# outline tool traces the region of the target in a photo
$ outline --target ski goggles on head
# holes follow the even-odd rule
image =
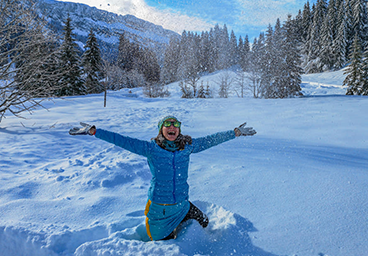
[[[177,128],[180,128],[181,124],[182,123],[176,120],[177,121],[169,121],[165,120],[163,123],[163,126],[166,127],[170,127],[172,125]]]

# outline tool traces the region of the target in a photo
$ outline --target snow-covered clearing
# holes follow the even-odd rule
[[[103,94],[54,100],[43,104],[50,110],[39,109],[24,120],[8,116],[0,125],[0,255],[48,255],[252,255],[256,256],[287,255],[309,256],[326,255],[333,256],[366,255],[368,248],[367,218],[368,214],[368,120],[367,115],[368,97],[344,96],[346,89],[341,87],[343,76],[341,71],[303,76],[303,92],[310,97],[286,99],[269,99],[239,98],[233,94],[228,99],[181,99],[177,83],[169,86],[171,94],[169,98],[150,99],[143,96],[141,89],[108,92],[107,108],[103,108]],[[186,222],[176,240],[152,242],[148,239],[144,224],[144,209],[151,175],[145,159],[90,136],[69,136],[68,130],[83,121],[105,129],[148,141],[157,134],[157,121],[167,114],[175,114],[183,122],[182,133],[197,137],[233,128],[246,121],[259,132],[255,136],[238,138],[198,154],[192,154],[189,179],[191,200],[210,217],[210,226],[204,230],[195,222]],[[203,77],[204,84],[214,81],[221,73]]]

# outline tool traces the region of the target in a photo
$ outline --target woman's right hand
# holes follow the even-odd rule
[[[80,125],[83,127],[75,127],[69,130],[69,134],[72,135],[94,135],[96,132],[96,127],[93,125],[91,125],[81,122],[80,121]]]

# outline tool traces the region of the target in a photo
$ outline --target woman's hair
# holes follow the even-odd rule
[[[177,138],[176,138],[174,142],[178,147],[179,150],[183,150],[185,148],[186,144],[192,144],[192,138],[190,137],[192,136],[179,134]],[[166,139],[162,133],[162,131],[161,130],[157,136],[157,137],[151,139],[154,140],[161,148],[166,149],[164,143],[164,142]]]

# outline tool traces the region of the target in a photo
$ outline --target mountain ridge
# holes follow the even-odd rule
[[[168,44],[171,37],[180,37],[180,35],[173,31],[165,29],[161,26],[138,18],[132,15],[122,15],[99,9],[95,7],[91,7],[85,4],[68,2],[62,2],[54,0],[38,0],[37,7],[41,14],[48,22],[49,28],[59,35],[62,34],[64,24],[68,16],[72,19],[73,32],[76,36],[77,41],[84,44],[86,41],[91,28],[92,28],[99,42],[101,50],[103,56],[110,58],[116,58],[117,56],[119,41],[119,36],[124,33],[125,37],[131,41],[137,43],[142,47],[149,48],[155,52],[159,60],[163,59],[164,52]]]

